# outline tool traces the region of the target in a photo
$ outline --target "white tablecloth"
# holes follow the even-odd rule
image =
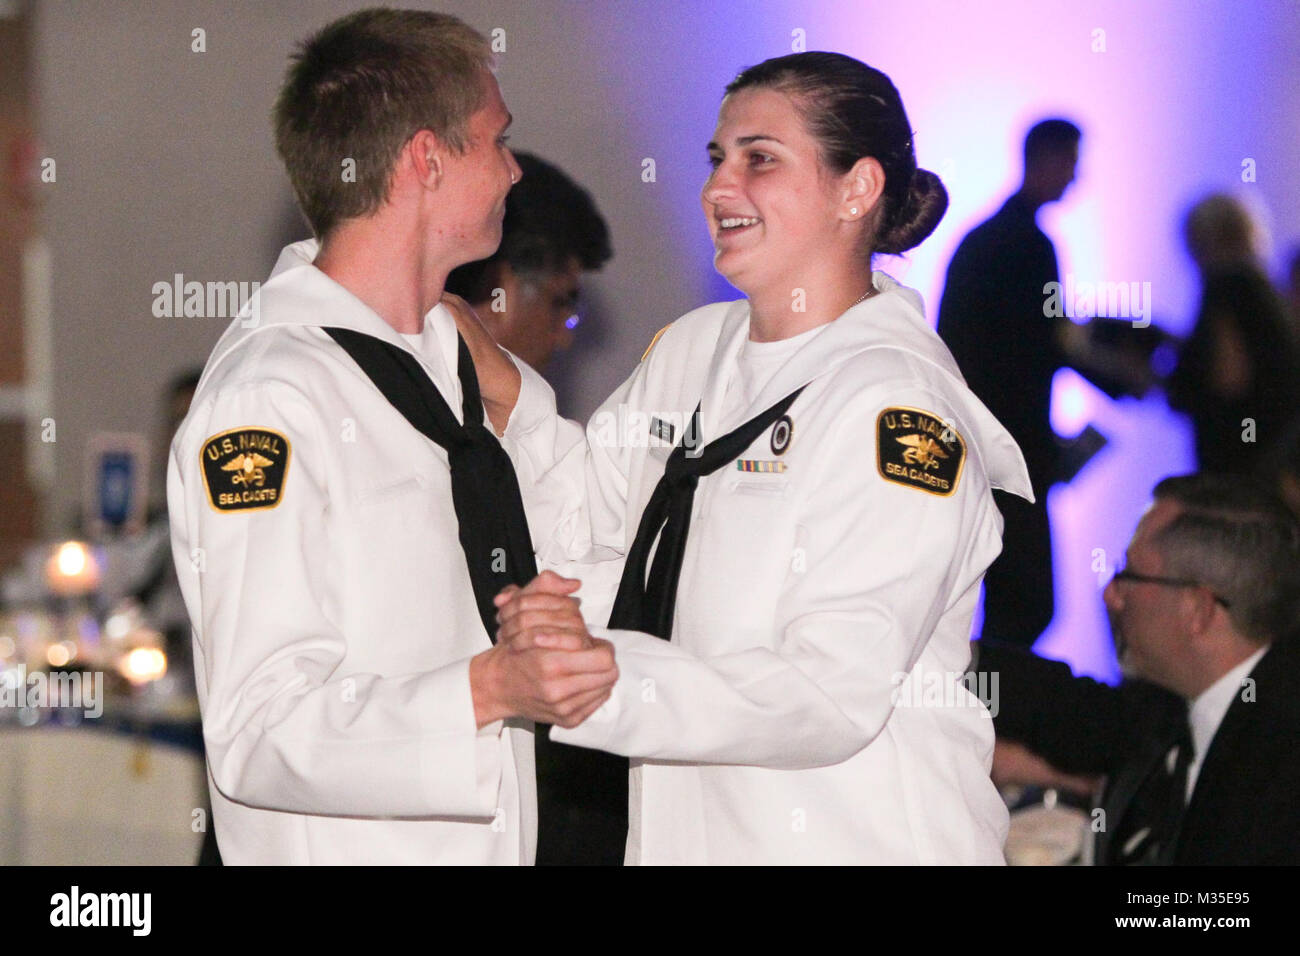
[[[27,728],[12,726],[0,727],[0,865],[192,865],[197,858],[203,834],[194,830],[197,809],[204,823],[211,822],[202,757],[178,747],[100,729],[45,727]]]

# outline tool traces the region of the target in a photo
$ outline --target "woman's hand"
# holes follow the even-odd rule
[[[492,425],[498,436],[503,434],[520,392],[521,376],[513,362],[494,340],[467,302],[458,296],[444,292],[441,301],[454,316],[459,332],[469,348],[477,377],[482,400]]]
[[[511,584],[493,598],[497,608],[498,642],[514,644],[521,647],[537,647],[579,651],[594,645],[580,611],[580,600],[571,595],[581,587],[580,580],[563,577],[546,569],[523,588]]]

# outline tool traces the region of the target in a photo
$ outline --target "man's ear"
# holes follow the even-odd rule
[[[1186,603],[1187,623],[1193,637],[1200,637],[1209,631],[1217,608],[1217,603],[1213,595],[1207,587],[1201,586],[1188,589],[1185,596]]]
[[[403,154],[409,163],[417,181],[426,188],[435,189],[441,184],[446,171],[447,150],[445,146],[432,131],[425,129],[414,134],[403,149]]]
[[[873,157],[863,157],[841,178],[842,188],[841,217],[847,221],[856,221],[868,215],[878,203],[885,185],[885,176],[882,165]]]

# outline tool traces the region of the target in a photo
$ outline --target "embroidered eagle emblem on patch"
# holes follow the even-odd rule
[[[214,435],[205,441],[200,455],[202,472],[211,507],[220,512],[241,511],[275,508],[281,500],[290,457],[290,444],[285,436],[272,430],[251,427],[236,429]]]
[[[952,424],[929,412],[912,407],[891,407],[883,410],[877,419],[877,461],[879,474],[887,480],[943,497],[949,496],[956,490],[966,456],[965,441]]]

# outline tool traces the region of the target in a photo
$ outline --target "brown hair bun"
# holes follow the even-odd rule
[[[888,209],[875,245],[875,251],[886,254],[900,254],[918,245],[933,232],[942,218],[948,206],[948,195],[943,183],[934,172],[917,167],[904,199],[897,209]]]

